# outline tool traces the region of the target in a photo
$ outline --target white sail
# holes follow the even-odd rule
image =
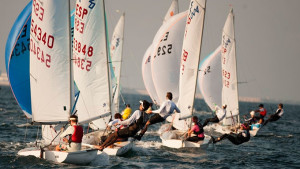
[[[151,44],[146,51],[142,62],[142,74],[145,87],[152,100],[156,105],[160,105],[160,102],[154,85],[152,77],[151,62],[152,56],[153,45]],[[178,0],[173,0],[164,18],[163,24],[173,16],[177,14],[178,14],[179,10],[178,5]]]
[[[114,72],[116,79],[116,87],[117,88],[113,89],[113,98],[114,110],[115,112],[119,112],[119,105],[120,85],[121,70],[122,58],[122,54],[124,38],[124,29],[125,17],[125,13],[123,13],[123,14],[120,18],[115,28],[113,33],[111,42],[110,51],[112,62]]]
[[[191,117],[184,120],[178,120],[179,115],[181,118],[190,117],[193,113],[194,99],[196,91],[196,87],[197,81],[199,64],[200,60],[201,49],[202,37],[204,24],[205,8],[205,4],[206,6],[205,0],[191,0],[186,24],[183,44],[181,58],[180,70],[179,91],[179,95],[178,106],[182,113],[175,115],[177,115],[174,121],[173,126],[180,130],[186,130],[190,128],[191,122]]]
[[[221,44],[216,50],[203,59],[200,63],[200,68],[198,76],[198,86],[203,97],[206,103],[210,108],[212,111],[216,111],[215,110],[216,105],[220,107],[222,106],[222,84],[221,63],[221,46],[222,48]]]
[[[170,18],[175,15],[179,13],[178,0],[173,0],[164,18],[163,24],[164,23]]]
[[[73,48],[74,70],[74,78],[80,92],[78,101],[76,108],[78,111],[79,122],[83,123],[100,118],[101,116],[110,114],[110,105],[111,100],[110,93],[108,61],[106,41],[106,30],[104,4],[103,0],[85,1],[77,0],[76,5],[74,31]],[[105,124],[102,124],[103,118],[99,125],[105,128]],[[109,121],[109,118],[104,120],[105,121]]]
[[[226,104],[227,106],[227,112],[226,117],[223,121],[223,125],[231,125],[237,122],[237,115],[239,115],[238,93],[236,64],[235,47],[234,23],[234,19],[233,10],[231,9],[224,26],[222,36],[222,57],[221,61],[222,67],[222,80],[223,84],[222,91],[222,104]]]
[[[31,31],[30,36],[30,84],[31,92],[32,114],[32,118],[33,122],[46,122],[50,123],[68,121],[71,109],[71,83],[70,59],[69,12],[69,1],[55,0],[42,0],[40,1],[33,1],[32,6]]]
[[[151,57],[152,45],[150,45],[146,51],[143,58],[142,65],[142,75],[145,87],[154,104],[159,105],[161,105],[160,104],[157,93],[156,92],[154,84],[152,78],[151,61]]]
[[[182,44],[184,31],[184,27],[186,19],[187,11],[178,14],[172,17],[163,24],[157,33],[154,39],[152,44],[153,46],[153,50],[151,58],[151,62],[152,76],[155,88],[159,98],[159,102],[161,103],[165,100],[167,92],[173,92],[173,100],[176,101],[178,100],[179,84],[178,86],[179,78],[180,56],[182,48]]]

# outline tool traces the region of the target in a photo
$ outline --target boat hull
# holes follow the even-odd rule
[[[91,150],[84,150],[73,152],[69,152],[55,151],[45,150],[43,153],[43,159],[44,159],[55,162],[62,163],[76,164],[79,165],[88,164],[97,157],[97,150],[93,149],[89,149]],[[40,158],[41,152],[41,150],[37,148],[33,147],[31,148],[27,148],[23,149],[18,152],[18,155],[23,156],[36,156],[34,157]]]
[[[116,142],[112,147],[108,147],[103,150],[106,154],[113,156],[121,156],[125,154],[131,150],[133,146],[134,142],[132,138],[128,138],[130,139],[128,141]],[[89,133],[85,135],[84,136],[82,142],[86,144],[95,145],[99,145],[101,136],[103,136],[103,131],[96,131],[94,132]],[[99,151],[98,154],[101,154],[101,151]]]
[[[195,142],[187,141],[178,137],[180,135],[182,135],[183,134],[175,131],[171,131],[174,132],[177,136],[174,138],[166,138],[164,134],[160,134],[162,135],[160,137],[162,141],[162,145],[171,148],[177,148],[175,149],[184,148],[193,147],[204,148],[208,147],[209,143],[211,143],[211,136],[205,135],[205,139],[201,141]]]

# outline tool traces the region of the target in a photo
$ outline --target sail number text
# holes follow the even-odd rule
[[[225,87],[229,88],[230,82],[229,81],[231,77],[230,74],[231,76],[230,72],[227,71],[223,69],[222,71],[223,83]]]
[[[73,56],[75,61],[74,63],[79,69],[83,70],[90,71],[90,69],[92,65],[92,61],[88,60],[88,58],[86,59],[84,59],[76,55],[84,54],[82,55],[85,56],[92,57],[93,55],[93,46],[88,46],[85,44],[83,44],[76,39],[74,37],[73,42]]]
[[[33,40],[34,39],[30,39],[30,52],[32,52],[41,63],[45,63],[46,67],[49,68],[50,68],[51,64],[50,66],[51,60],[51,55],[50,55],[46,53],[38,46],[36,44]]]

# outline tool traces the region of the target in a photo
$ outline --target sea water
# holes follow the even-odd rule
[[[300,129],[300,105],[294,105],[284,104],[285,113],[282,118],[275,122],[270,123],[260,130],[257,136],[251,138],[249,142],[237,146],[226,140],[210,146],[206,149],[193,148],[177,149],[168,148],[163,146],[157,132],[161,124],[150,126],[147,132],[141,141],[137,141],[131,152],[122,157],[112,156],[103,156],[98,158],[89,165],[85,166],[79,166],[67,164],[60,164],[32,157],[26,157],[18,156],[17,152],[22,149],[29,146],[28,143],[33,144],[36,139],[41,137],[38,133],[38,126],[28,127],[17,127],[17,125],[28,122],[20,109],[13,96],[9,87],[1,86],[0,95],[0,168],[188,168],[186,169],[195,168],[300,168]],[[197,99],[195,102],[196,113],[203,123],[206,118],[213,116],[206,105],[203,100]],[[133,110],[137,109],[139,104],[139,100],[143,99],[150,100],[148,96],[128,94],[123,96],[127,103],[131,103]],[[244,114],[248,114],[252,110],[257,109],[258,103],[252,103],[240,102],[241,118]],[[268,111],[268,114],[273,113],[276,109],[278,103],[265,103],[265,107]],[[210,132],[206,134],[215,136],[219,136],[218,133]],[[123,104],[120,109],[124,109]]]

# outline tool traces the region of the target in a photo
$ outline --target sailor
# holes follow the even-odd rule
[[[132,111],[131,106],[130,108],[130,104],[126,104],[126,107],[122,113],[122,119],[125,120],[131,115]]]
[[[246,115],[244,116],[244,120],[247,124],[251,125],[257,123],[257,120],[255,116],[255,111],[251,111],[250,114],[251,117],[248,119],[246,119]]]
[[[151,117],[147,122],[145,126],[139,135],[136,135],[134,138],[138,140],[141,140],[142,137],[147,130],[148,126],[153,124],[165,121],[166,118],[171,115],[174,111],[174,110],[179,113],[180,113],[180,111],[178,107],[176,105],[172,100],[173,97],[171,92],[167,92],[166,96],[166,100],[164,101],[159,109],[155,110],[152,111],[151,109],[147,110],[147,112],[148,114],[157,113]]]
[[[226,110],[227,106],[228,105],[224,104],[222,105],[222,109],[217,106],[216,107],[216,113],[215,117],[206,119],[203,125],[204,128],[209,122],[216,123],[220,122],[221,121],[225,118],[226,114]]]
[[[115,119],[113,121],[109,122],[107,126],[108,130],[113,129],[117,131],[119,129],[121,129],[125,126],[119,125],[115,126],[116,123],[120,123],[122,121],[122,117],[120,113],[116,113],[114,116]]]
[[[150,103],[148,101],[144,100],[142,101],[140,101],[140,103],[139,110],[136,110],[130,118],[126,120],[119,122],[121,123],[117,123],[114,125],[125,125],[129,126],[129,127],[118,130],[118,131],[111,134],[108,137],[103,144],[99,146],[95,145],[94,147],[102,151],[105,148],[115,143],[118,138],[126,138],[135,136],[136,133],[144,127],[148,119],[148,114],[144,111],[146,110],[150,107]]]
[[[205,135],[204,137],[204,132],[203,127],[199,121],[198,122],[198,117],[193,115],[192,120],[194,124],[192,128],[188,130],[188,138],[185,140],[193,142],[197,142],[204,139]],[[191,135],[194,134],[194,136]]]
[[[255,112],[259,112],[259,116],[256,116],[257,119],[263,119],[264,121],[264,117],[265,117],[267,113],[266,109],[265,109],[263,104],[259,104],[258,108],[259,106],[259,109],[257,110],[255,110]]]
[[[67,145],[63,144],[60,144],[56,146],[56,150],[59,151],[67,151],[71,152],[81,150],[81,145],[83,134],[83,128],[79,125],[77,125],[78,119],[79,118],[75,115],[71,115],[69,119],[70,125],[62,134],[61,132],[60,138],[62,138],[65,143],[69,143]],[[65,138],[70,135],[69,139]],[[61,131],[65,130],[63,129],[65,128],[61,128]]]
[[[216,139],[215,140],[212,136],[213,143],[216,143],[222,140],[227,138],[229,141],[236,145],[243,144],[241,143],[248,142],[250,139],[250,134],[249,130],[250,128],[248,124],[241,124],[240,129],[241,131],[237,134],[233,133],[227,134],[225,134]]]
[[[263,125],[265,125],[269,122],[277,121],[277,120],[281,118],[284,113],[283,106],[283,104],[281,103],[278,104],[278,109],[277,109],[275,114],[270,115],[268,119],[265,121]]]

